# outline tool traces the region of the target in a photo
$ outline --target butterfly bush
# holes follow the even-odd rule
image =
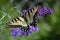
[[[15,38],[18,34],[20,36],[27,35],[31,35],[33,31],[34,31],[38,32],[39,28],[38,30],[38,26],[35,27],[31,25],[29,26],[30,30],[27,32],[22,31],[20,28],[12,28],[11,31],[12,29],[11,33]],[[45,14],[52,14],[53,13],[53,9],[44,7],[40,8],[39,8],[37,12],[38,12],[39,16],[45,16]],[[23,10],[21,16],[23,16],[27,11],[28,10]]]

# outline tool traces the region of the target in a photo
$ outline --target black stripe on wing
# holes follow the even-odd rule
[[[26,17],[22,16],[25,20],[27,23],[28,21]]]
[[[19,19],[21,18],[17,17],[15,18],[18,19],[20,21],[23,21]]]
[[[37,14],[36,12],[33,18],[33,22],[29,25],[33,25],[35,28],[37,24]]]
[[[14,20],[11,21],[14,23]]]
[[[20,25],[7,25],[8,27],[6,28],[18,28],[23,26]]]
[[[32,9],[29,9],[31,12],[32,14]]]
[[[28,10],[28,15],[30,19],[30,12],[29,11],[31,10]]]
[[[17,22],[16,18],[13,19]]]

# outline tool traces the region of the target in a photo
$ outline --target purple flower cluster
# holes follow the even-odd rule
[[[35,27],[30,25],[29,28],[31,29],[27,32],[22,31],[20,28],[14,28],[10,29],[12,30],[11,34],[15,37],[18,35],[22,36],[23,35],[27,35],[32,34],[33,31],[39,32],[37,31],[39,30],[37,26]],[[39,11],[37,11],[39,15],[39,16],[43,16],[48,13],[51,14],[53,13],[53,10],[50,8],[43,7],[39,9],[37,10]],[[28,10],[23,10],[21,16],[25,14],[27,11]]]
[[[52,10],[54,9],[43,7],[39,9],[38,12],[39,16],[45,16],[45,14],[51,14],[55,11]]]
[[[37,28],[39,27],[29,26],[30,30],[27,32],[22,31],[20,28],[11,28],[12,31],[11,32],[12,36],[14,36],[14,39],[18,34],[19,36],[26,35],[32,34],[33,30],[34,31],[38,32],[39,29]]]

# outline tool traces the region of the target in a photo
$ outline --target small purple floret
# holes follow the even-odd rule
[[[39,30],[37,26],[35,28],[34,26],[30,26],[30,30],[33,31],[37,31],[38,33],[38,29]]]
[[[11,30],[11,35],[15,37],[14,38],[17,36],[18,32],[17,28],[11,28],[12,32]]]
[[[28,10],[23,10],[21,14],[22,17],[27,11]]]
[[[52,14],[54,11],[54,10],[50,8],[46,8],[48,9],[48,13]]]

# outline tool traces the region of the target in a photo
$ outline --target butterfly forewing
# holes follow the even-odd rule
[[[9,22],[8,23],[7,25],[9,26],[13,26],[11,27],[16,26],[26,26],[27,28],[27,23],[26,23],[24,18],[22,17],[17,17],[13,19]]]

